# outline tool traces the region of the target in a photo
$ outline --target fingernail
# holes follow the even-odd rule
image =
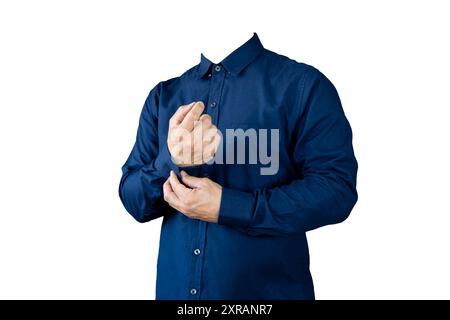
[[[200,101],[199,101],[195,102],[195,103],[197,107],[197,111],[198,110],[203,108],[203,103]]]

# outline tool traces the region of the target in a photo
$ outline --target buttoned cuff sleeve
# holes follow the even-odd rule
[[[200,169],[203,165],[183,167],[179,167],[173,162],[169,151],[167,145],[165,145],[160,152],[155,160],[155,167],[159,174],[164,178],[168,178],[171,170],[175,172],[179,178],[181,177],[180,172],[182,170],[186,171],[189,175],[198,176]]]
[[[249,227],[253,215],[254,207],[254,198],[253,194],[237,190],[226,188],[222,188],[221,206],[220,206],[218,223],[223,225],[227,225],[233,227],[239,227],[245,229]]]

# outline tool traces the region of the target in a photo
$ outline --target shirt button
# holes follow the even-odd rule
[[[192,295],[196,295],[197,294],[197,290],[194,288],[193,287],[190,291],[191,296]]]
[[[200,255],[201,252],[200,249],[199,250],[198,248],[194,250],[194,254],[197,256]]]
[[[213,109],[216,105],[216,102],[211,102],[210,105]]]
[[[218,72],[222,71],[221,70],[221,66],[217,65],[215,67],[215,71]]]

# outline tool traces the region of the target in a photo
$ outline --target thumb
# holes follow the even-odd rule
[[[191,188],[200,188],[200,187],[203,183],[202,178],[200,178],[193,176],[188,175],[185,171],[181,171],[182,180],[184,184]]]

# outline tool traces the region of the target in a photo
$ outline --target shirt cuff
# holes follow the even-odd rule
[[[253,194],[237,190],[226,188],[222,188],[222,193],[218,222],[219,224],[242,228],[247,229],[249,226],[253,215],[254,199]]]
[[[175,172],[179,178],[181,177],[180,172],[182,170],[186,171],[190,175],[197,176],[200,171],[200,169],[203,165],[183,167],[179,167],[173,162],[169,150],[166,144],[162,149],[158,155],[155,160],[155,169],[159,172],[160,176],[167,179],[169,176],[171,170]]]

